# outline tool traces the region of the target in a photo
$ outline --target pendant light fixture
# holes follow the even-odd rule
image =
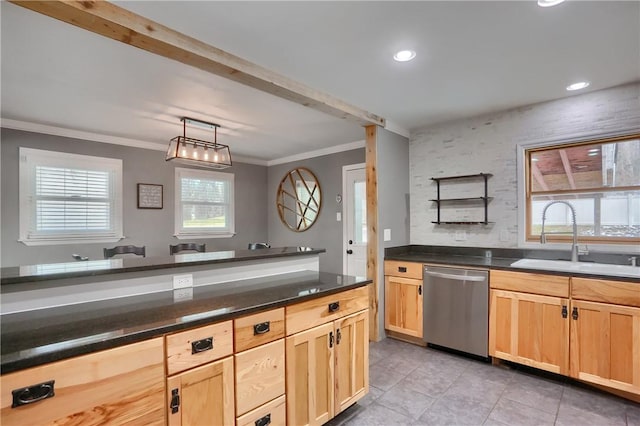
[[[174,137],[170,142],[166,156],[166,161],[175,160],[209,168],[222,169],[232,166],[231,154],[228,145],[217,143],[217,129],[221,125],[187,117],[182,117],[181,120],[183,124],[183,135]],[[210,142],[185,136],[187,124],[214,130],[214,141]]]

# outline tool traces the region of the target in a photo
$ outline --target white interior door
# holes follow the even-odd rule
[[[367,228],[366,217],[367,219],[366,202],[366,181],[365,164],[357,164],[343,167],[343,211],[344,215],[343,228],[343,274],[348,275],[366,277]]]

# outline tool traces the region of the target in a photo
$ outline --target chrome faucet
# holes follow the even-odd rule
[[[570,209],[572,214],[572,235],[571,260],[573,262],[577,262],[579,252],[577,240],[577,229],[576,212],[574,207],[570,203],[560,200],[555,201],[551,201],[544,207],[542,215],[542,227],[540,237],[540,244],[546,244],[546,236],[544,231],[546,215],[546,212],[549,207],[554,204],[558,204],[558,203],[567,205]]]

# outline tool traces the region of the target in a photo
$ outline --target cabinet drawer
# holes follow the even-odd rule
[[[247,316],[234,320],[234,329],[235,351],[240,352],[284,337],[285,333],[284,318],[284,308],[279,308]]]
[[[189,330],[166,336],[167,358],[167,371],[169,375],[213,361],[232,354],[233,352],[232,321],[227,321],[220,323]]]
[[[323,324],[352,313],[368,308],[369,300],[369,286],[365,286],[342,292],[296,304],[286,307],[286,327],[287,335],[289,335]]]
[[[640,283],[594,279],[571,277],[572,287],[571,294],[573,299],[592,301],[639,307],[640,307]]]
[[[410,278],[419,279],[423,279],[423,264],[421,263],[398,261],[385,261],[384,264],[385,270],[384,275]]]
[[[569,297],[569,277],[543,274],[517,272],[496,270],[490,270],[490,288],[543,295],[567,298]]]
[[[284,339],[279,340],[236,354],[235,359],[236,373],[235,377],[236,399],[236,413],[241,415],[285,393],[285,348]]]
[[[13,425],[75,424],[79,425],[118,424],[148,424],[163,425],[165,421],[164,408],[164,354],[162,337],[146,341],[64,360],[4,375],[0,378],[1,386],[1,414],[0,423],[7,426]],[[22,399],[16,392],[16,400],[32,401],[28,404],[11,408],[15,400],[11,391],[31,387],[31,394],[25,393]],[[35,386],[53,381],[53,385],[44,385],[34,392]],[[39,393],[43,400],[33,402]],[[48,388],[53,396],[45,398]]]
[[[250,412],[237,418],[236,426],[267,426],[286,426],[286,397],[283,395],[278,398],[261,406]]]

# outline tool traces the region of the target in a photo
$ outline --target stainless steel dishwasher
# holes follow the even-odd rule
[[[488,303],[489,299],[488,278],[488,271],[484,270],[441,267],[425,265],[424,270],[423,320],[424,340],[428,343],[488,358]]]

